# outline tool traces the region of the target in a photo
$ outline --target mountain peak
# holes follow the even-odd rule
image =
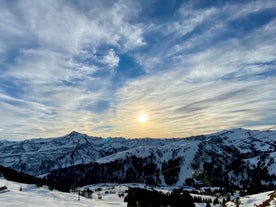
[[[84,137],[84,136],[87,137],[88,135],[81,133],[80,133],[76,131],[72,131],[72,132],[65,136],[74,137],[81,137],[79,136]]]

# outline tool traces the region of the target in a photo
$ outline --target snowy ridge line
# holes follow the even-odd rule
[[[256,131],[259,133],[253,134],[247,134],[249,135],[248,137],[240,138],[239,140],[233,141],[233,143],[238,142],[240,142],[249,138],[254,138],[253,136],[257,137],[259,135],[263,133],[265,133],[270,130],[274,128],[276,128],[276,124],[275,126],[267,128],[266,130]],[[266,138],[276,134],[276,131],[275,133],[267,135],[263,137],[260,138]]]

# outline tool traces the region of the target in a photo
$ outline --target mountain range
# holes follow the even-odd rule
[[[276,132],[268,130],[264,131],[248,130],[239,128],[218,132],[213,134],[196,136],[185,138],[155,139],[146,138],[142,139],[108,138],[93,137],[73,131],[69,134],[63,137],[43,139],[33,139],[17,142],[4,140],[0,141],[0,165],[14,169],[18,171],[41,177],[45,176],[62,182],[72,187],[81,186],[94,183],[109,182],[125,183],[129,182],[146,183],[150,185],[168,186],[197,185],[210,185],[247,188],[276,188]]]

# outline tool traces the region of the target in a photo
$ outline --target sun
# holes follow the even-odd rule
[[[142,114],[139,114],[138,119],[139,122],[141,123],[145,123],[148,119],[148,115],[144,113],[140,113]]]

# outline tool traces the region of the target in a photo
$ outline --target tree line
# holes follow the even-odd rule
[[[183,191],[175,190],[173,192],[167,193],[160,192],[155,190],[151,190],[139,188],[131,188],[127,190],[127,195],[124,200],[124,201],[128,203],[127,207],[156,207],[165,206],[178,207],[183,206],[184,203],[186,207],[193,207],[195,206],[193,202],[194,202],[192,197],[187,191]]]
[[[0,178],[1,176],[8,180],[21,183],[30,184],[34,184],[38,187],[42,187],[44,185],[48,186],[49,190],[51,190],[55,189],[59,191],[65,192],[69,192],[71,190],[67,186],[59,182],[48,179],[44,179],[35,177],[21,172],[16,172],[18,171],[8,168],[4,167],[0,165]]]

